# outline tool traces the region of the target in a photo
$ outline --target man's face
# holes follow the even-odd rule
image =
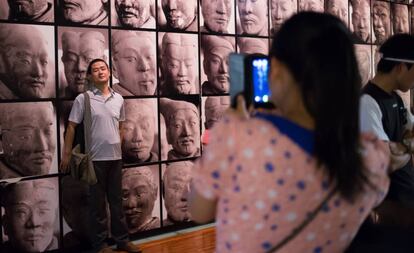
[[[107,64],[101,61],[99,61],[92,64],[91,69],[91,79],[94,84],[107,84],[109,80],[110,74]]]
[[[5,209],[4,226],[5,224],[5,234],[8,235],[12,247],[23,252],[44,252],[53,239],[53,231],[56,218],[57,204],[56,191],[50,188],[33,188],[29,182],[27,186],[17,186],[10,204]]]
[[[150,17],[150,0],[115,0],[115,6],[119,19],[123,25],[130,27],[138,28],[143,26],[147,22]]]
[[[199,120],[198,116],[195,112],[190,109],[181,109],[176,111],[170,123],[169,129],[167,129],[168,138],[170,143],[175,151],[183,155],[183,156],[187,156],[195,153],[198,151],[200,140],[200,135]]]
[[[2,142],[6,163],[24,176],[28,176],[48,174],[51,167],[56,146],[55,140],[56,136],[55,132],[56,128],[54,118],[53,108],[51,103],[39,103],[32,103],[29,107],[18,106],[9,117],[10,120],[2,126]]]
[[[155,50],[149,39],[135,37],[133,38],[128,38],[123,40],[116,45],[118,53],[114,57],[114,63],[117,75],[117,77],[122,85],[135,95],[155,95],[156,83]]]
[[[146,221],[151,218],[157,194],[151,186],[150,181],[147,177],[149,175],[127,175],[122,178],[122,203],[127,222],[128,227],[132,229],[136,228],[143,224]]]
[[[390,14],[389,3],[383,2],[378,2],[378,1],[374,3],[373,8],[373,25],[375,36],[377,40],[377,43],[382,43],[389,37],[390,33]]]
[[[76,94],[81,93],[85,91],[86,79],[86,74],[87,68],[90,62],[94,59],[98,58],[102,59],[105,58],[104,53],[104,49],[101,42],[97,40],[89,39],[85,37],[80,36],[78,40],[71,40],[67,49],[63,51],[63,55],[62,59],[64,66],[64,71],[68,86],[71,91]]]
[[[227,93],[229,90],[229,84],[228,61],[228,56],[233,50],[229,48],[225,47],[214,47],[205,57],[205,71],[208,80],[213,87],[221,93]]]
[[[172,85],[172,89],[176,91],[179,94],[190,94],[194,89],[196,81],[196,67],[197,67],[195,54],[193,46],[182,46],[174,44],[169,44],[167,47],[164,59],[163,59],[165,79]]]
[[[408,10],[406,5],[394,5],[394,15],[393,24],[394,34],[403,33],[409,33],[409,27]]]
[[[402,92],[406,92],[414,88],[414,67],[411,63],[411,65],[409,69],[405,64],[406,63],[401,63],[404,64],[402,70],[397,77],[398,87]]]
[[[296,11],[296,4],[294,1],[290,0],[272,0],[271,3],[271,11],[272,25],[274,30],[277,31],[279,30],[283,22],[293,15]]]
[[[15,13],[19,18],[28,19],[32,18],[38,15],[47,8],[47,0],[8,0],[9,6],[11,11]]]
[[[63,9],[63,13],[66,20],[77,23],[81,23],[88,22],[97,16],[98,16],[103,7],[104,0],[62,0],[61,2]]]
[[[39,34],[34,33],[25,35],[18,36],[13,46],[9,51],[4,53],[6,65],[6,73],[9,74],[10,84],[14,86],[20,98],[40,98],[44,97],[47,91],[46,86],[49,74],[49,60],[46,48],[46,44]]]
[[[165,206],[167,210],[168,216],[171,219],[178,222],[187,221],[191,220],[191,215],[188,209],[188,195],[190,186],[191,176],[191,168],[184,166],[179,169],[175,168],[170,171],[166,172],[168,178],[164,179],[165,193],[164,198],[165,202]],[[168,171],[171,168],[167,168]]]
[[[189,26],[193,20],[194,20],[197,6],[196,0],[162,0],[162,8],[167,20],[167,23],[171,28],[183,30]]]
[[[330,0],[329,2],[328,0],[327,11],[327,12],[338,17],[346,24],[348,24],[348,1],[346,0]]]
[[[301,0],[301,11],[306,11],[323,12],[324,10],[324,1],[322,0]]]
[[[204,19],[205,24],[207,25],[209,29],[215,32],[222,33],[227,32],[228,26],[230,20],[231,12],[231,5],[230,0],[206,0],[202,2],[201,6],[202,10],[202,14]]]
[[[359,69],[362,80],[362,84],[364,85],[368,82],[370,78],[371,70],[370,55],[368,50],[370,50],[369,46],[368,48],[358,48],[356,49],[356,53],[358,64]]]
[[[238,8],[240,19],[242,29],[246,34],[257,35],[264,29],[266,28],[267,22],[267,13],[268,9],[266,0],[238,0]]]
[[[148,105],[140,104],[137,106],[126,106],[126,121],[122,124],[123,136],[122,150],[124,155],[130,160],[139,162],[143,162],[147,160],[150,156],[150,152],[152,148],[154,143],[155,119],[154,113]],[[128,103],[133,103],[137,101],[128,101]]]
[[[352,23],[355,35],[364,42],[369,42],[370,28],[370,16],[369,7],[368,3],[364,2],[360,3],[362,4],[357,5],[354,9],[352,13]]]

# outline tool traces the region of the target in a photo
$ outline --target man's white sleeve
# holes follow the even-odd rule
[[[385,141],[389,141],[388,137],[384,130],[382,122],[382,113],[378,104],[370,95],[364,94],[360,100],[360,128],[361,132],[369,132],[373,133],[378,136],[378,138]]]

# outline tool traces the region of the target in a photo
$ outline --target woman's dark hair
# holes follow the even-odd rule
[[[87,75],[91,75],[92,73],[92,65],[97,62],[104,62],[107,68],[109,69],[109,67],[106,61],[102,59],[98,58],[94,59],[89,63],[87,70]]]
[[[286,21],[274,38],[269,57],[275,57],[286,65],[300,88],[304,105],[315,121],[315,128],[314,132],[315,138],[314,154],[318,162],[326,172],[331,183],[335,182],[341,195],[351,202],[367,181],[359,150],[360,146],[359,119],[359,100],[361,85],[361,80],[350,32],[342,21],[332,15],[312,12],[301,12]]]
[[[380,48],[379,51],[382,55],[382,56],[377,66],[377,72],[385,73],[389,73],[393,70],[396,65],[402,64],[402,62],[386,60],[387,57],[401,59],[414,60],[414,36],[407,34],[396,34],[386,40]],[[411,63],[404,63],[409,70],[413,64]]]

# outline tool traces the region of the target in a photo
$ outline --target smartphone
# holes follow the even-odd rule
[[[270,100],[271,92],[269,86],[268,77],[269,69],[270,69],[268,57],[264,55],[256,54],[246,56],[245,63],[246,70],[246,75],[248,78],[245,82],[245,90],[248,94],[249,104],[253,104],[255,108],[270,108],[271,106]]]

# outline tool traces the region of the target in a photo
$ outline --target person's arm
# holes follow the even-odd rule
[[[60,165],[60,171],[64,173],[68,172],[68,167],[71,156],[72,147],[75,134],[75,131],[77,124],[73,122],[69,121],[66,131],[64,143],[62,158]]]
[[[198,223],[207,223],[213,221],[215,217],[216,213],[216,208],[217,200],[215,199],[208,199],[204,197],[197,191],[196,187],[194,187],[193,183],[193,181],[190,186],[191,188],[188,201],[189,205],[189,210],[191,214],[192,220]]]
[[[393,142],[389,142],[390,156],[390,170],[389,172],[391,173],[407,164],[411,158],[412,154],[408,152],[407,148],[403,145],[399,143]]]

